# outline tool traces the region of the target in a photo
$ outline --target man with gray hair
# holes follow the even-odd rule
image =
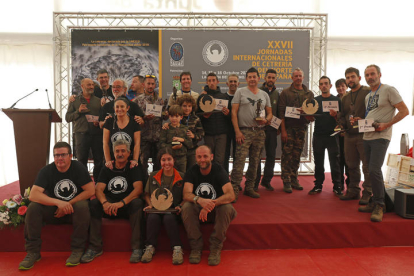
[[[101,233],[102,217],[113,219],[120,218],[125,218],[129,219],[132,230],[131,244],[132,252],[130,259],[131,264],[140,262],[142,256],[141,235],[141,222],[143,206],[143,201],[139,198],[143,191],[143,178],[142,171],[140,166],[131,168],[128,159],[130,155],[130,143],[125,140],[121,139],[113,143],[113,148],[115,159],[114,167],[112,170],[106,167],[102,168],[95,190],[97,197],[90,202],[91,221],[90,226],[89,248],[81,258],[81,262],[86,263],[90,262],[96,257],[102,255],[102,238]]]
[[[381,83],[381,69],[376,65],[369,65],[365,70],[365,79],[371,89],[369,93],[365,98],[366,110],[365,120],[374,120],[375,131],[371,132],[365,132],[363,138],[365,158],[368,164],[369,175],[371,182],[373,194],[372,201],[366,206],[359,207],[358,211],[365,212],[371,212],[371,221],[376,222],[382,221],[384,210],[385,212],[385,190],[382,172],[382,167],[392,134],[392,126],[409,114],[408,109],[398,91],[393,87],[389,85]],[[397,108],[398,114],[394,115]],[[355,122],[360,118],[354,118]]]
[[[73,128],[75,137],[75,141],[76,157],[80,163],[87,167],[89,152],[91,148],[92,151],[94,163],[93,175],[95,182],[97,179],[100,171],[103,165],[103,138],[102,130],[99,126],[98,116],[101,108],[100,99],[93,95],[94,91],[94,83],[90,78],[86,78],[81,81],[82,94],[80,96],[76,97],[74,101],[70,103],[65,118],[68,123],[73,122],[74,124]]]
[[[112,88],[113,88],[114,99],[117,99],[119,97],[125,97],[129,101],[126,95],[128,85],[125,80],[121,79],[114,80]],[[130,108],[128,112],[129,116],[133,119],[139,124],[142,125],[145,121],[141,118],[145,115],[142,110],[136,103],[131,101],[130,104]],[[114,114],[114,101],[105,104],[102,108],[99,117],[99,122],[101,129],[105,122],[108,115],[111,116]]]
[[[283,183],[283,190],[287,193],[292,193],[292,188],[298,190],[303,190],[303,187],[299,183],[297,177],[300,164],[300,160],[305,141],[305,135],[309,124],[313,117],[297,116],[287,110],[296,112],[297,109],[301,108],[304,101],[307,100],[313,99],[314,95],[303,83],[304,75],[302,69],[296,68],[292,74],[292,78],[293,82],[291,86],[283,90],[279,97],[278,111],[279,117],[282,121],[280,127],[281,131],[282,149],[281,166],[282,172],[281,176]]]

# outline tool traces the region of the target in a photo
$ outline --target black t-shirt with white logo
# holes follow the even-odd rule
[[[131,155],[133,155],[133,150],[135,145],[134,140],[134,133],[138,131],[142,131],[140,125],[130,118],[128,124],[122,129],[119,128],[116,122],[114,124],[114,120],[113,118],[109,118],[105,123],[103,127],[111,132],[110,133],[110,145],[109,143],[110,148],[111,156],[114,157],[112,144],[116,141],[120,139],[121,139],[125,140],[129,142],[131,147],[130,146]]]
[[[127,196],[134,190],[133,183],[137,181],[143,181],[142,170],[141,166],[130,168],[130,164],[129,161],[123,169],[116,169],[115,164],[113,170],[106,167],[102,169],[98,178],[98,183],[100,182],[106,184],[104,192],[105,196],[110,199],[114,202],[119,202]]]
[[[200,168],[197,164],[191,167],[186,173],[184,177],[184,182],[188,182],[193,184],[193,193],[198,196],[208,199],[216,199],[224,194],[222,188],[225,184],[230,182],[228,173],[224,169],[223,167],[216,163],[212,161],[212,169],[208,175],[201,175]]]
[[[78,195],[83,191],[82,186],[92,181],[88,171],[82,164],[75,160],[71,160],[71,164],[68,170],[63,173],[58,171],[54,162],[50,164],[41,169],[35,181],[34,185],[41,187],[45,189],[45,193],[50,197],[65,201],[69,201],[74,198]]]

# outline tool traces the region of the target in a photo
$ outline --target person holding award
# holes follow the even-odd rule
[[[163,223],[170,239],[170,243],[173,250],[173,255],[172,264],[179,265],[183,263],[183,255],[182,244],[180,239],[178,222],[183,202],[183,179],[184,175],[174,169],[174,163],[173,150],[167,146],[159,150],[158,156],[162,170],[152,172],[149,177],[145,189],[145,201],[149,205],[143,209],[147,212],[147,225],[146,223],[147,232],[146,247],[141,260],[144,264],[151,261],[157,246],[159,231]]]
[[[73,122],[74,124],[73,128],[75,135],[75,146],[77,160],[83,165],[87,167],[89,152],[91,148],[94,162],[93,177],[96,182],[103,164],[103,155],[102,132],[101,128],[99,126],[98,118],[101,107],[99,98],[93,95],[94,91],[94,82],[88,78],[84,78],[81,82],[82,94],[74,99],[74,101],[70,103],[65,118],[67,122]]]

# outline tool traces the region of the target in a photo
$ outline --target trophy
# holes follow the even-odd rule
[[[256,116],[255,120],[258,121],[262,121],[266,119],[264,118],[263,118],[260,116],[261,110],[262,99],[258,99],[260,100],[257,100],[256,109],[255,114],[256,112]]]
[[[314,99],[307,99],[303,102],[302,107],[302,109],[305,114],[303,115],[307,116],[310,115],[314,115],[318,110],[319,109],[319,105],[317,101]]]
[[[168,103],[168,99],[164,99],[163,102],[162,112],[162,116],[166,116],[167,114]]]
[[[176,104],[177,96],[177,89],[174,85],[173,88],[173,98],[174,104]]]
[[[171,143],[173,147],[177,145],[179,145],[182,143],[178,141],[172,141],[172,143]],[[173,137],[178,137],[179,136],[178,133],[178,128],[175,128],[175,136]]]
[[[214,111],[216,104],[215,98],[210,95],[206,94],[201,94],[199,97],[198,101],[198,105],[199,109],[203,112],[197,112],[197,115],[202,115],[206,113],[211,113],[220,112],[222,111]]]
[[[86,99],[85,98],[81,92],[79,99],[80,99],[80,103],[86,105],[84,106],[88,107],[88,103]],[[90,112],[90,109],[88,108],[83,110],[82,109],[81,113],[86,113]]]
[[[145,211],[148,213],[174,213],[179,211],[171,207],[173,204],[173,196],[171,192],[168,189],[164,188],[157,188],[152,194],[150,199],[153,207],[153,208]]]

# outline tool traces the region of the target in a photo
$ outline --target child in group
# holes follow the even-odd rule
[[[169,108],[169,112],[168,112],[170,123],[167,128],[163,128],[161,131],[159,141],[159,149],[167,148],[171,148],[175,159],[175,167],[178,171],[182,172],[186,172],[187,156],[187,149],[192,147],[192,143],[191,139],[187,136],[188,127],[180,123],[183,118],[183,111],[181,107],[177,105],[174,105]]]
[[[170,191],[173,198],[172,205],[169,207],[178,210],[176,214],[170,212],[168,213],[148,213],[147,217],[146,232],[147,233],[146,246],[141,262],[146,263],[150,262],[155,253],[159,232],[163,223],[170,239],[170,243],[173,250],[172,264],[179,265],[183,263],[183,252],[179,232],[179,227],[178,223],[182,205],[184,204],[183,199],[183,182],[184,174],[181,173],[174,169],[174,164],[173,151],[170,147],[165,147],[159,151],[158,158],[162,169],[151,173],[145,187],[145,201],[149,205],[143,209],[146,211],[152,209],[153,205],[151,201],[151,195],[158,189],[164,189]]]
[[[196,107],[196,103],[193,97],[189,95],[183,95],[177,98],[177,104],[182,107],[183,113],[183,118],[180,123],[188,127],[187,135],[192,141],[192,146],[187,149],[187,170],[192,166],[196,164],[195,155],[195,151],[197,147],[198,142],[204,137],[204,131],[199,117],[194,114],[195,109]]]

